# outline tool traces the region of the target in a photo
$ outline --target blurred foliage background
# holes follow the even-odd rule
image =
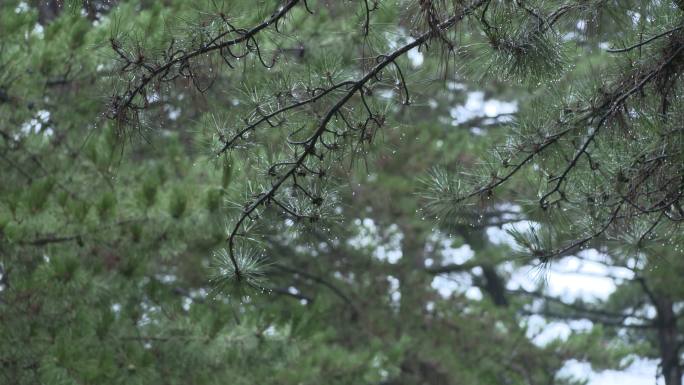
[[[615,217],[609,201],[646,178],[626,166],[635,158],[662,150],[670,159],[658,172],[672,178],[654,184],[682,189],[681,88],[679,84],[682,4],[676,1],[383,1],[311,0],[294,5],[282,19],[223,58],[204,52],[148,83],[149,71],[171,58],[210,46],[213,35],[257,26],[292,2],[271,0],[187,1],[1,1],[0,8],[0,383],[18,384],[582,384],[588,378],[578,367],[587,362],[594,371],[627,370],[634,361],[652,364],[651,383],[681,384],[684,300],[682,240],[677,203],[617,222],[585,242],[565,248]],[[323,200],[316,205],[285,189],[286,208],[308,215],[302,218],[263,207],[238,230],[243,238],[233,251],[225,245],[240,211],[272,183],[269,166],[301,151],[283,139],[314,127],[332,103],[327,98],[294,111],[283,125],[268,121],[264,129],[247,132],[236,147],[217,153],[229,136],[284,98],[295,103],[317,86],[362,77],[388,53],[412,42],[436,24],[419,15],[454,15],[471,6],[475,9],[454,31],[439,32],[395,61],[375,83],[352,97],[347,117],[365,120],[364,103],[382,123],[340,138],[341,150],[314,164],[326,173],[305,186]],[[594,141],[592,154],[550,199],[561,198],[552,210],[539,204],[549,180],[558,174],[587,136],[574,132],[539,155],[505,184],[462,204],[464,189],[498,179],[502,160],[525,156],[556,133],[546,123],[577,118],[576,127],[588,126],[578,118],[586,101],[596,106],[624,76],[651,81],[650,68],[659,68],[653,79],[665,79],[626,110],[626,129],[613,114],[609,134]],[[625,53],[607,52],[661,33],[666,37]],[[237,278],[229,253],[238,253],[246,282]],[[125,110],[121,104],[142,81],[145,86],[129,99],[138,105]],[[532,34],[527,26],[541,15],[548,18]],[[343,114],[330,125],[344,129]],[[550,33],[543,25],[556,16]],[[667,63],[652,58],[673,56]]]

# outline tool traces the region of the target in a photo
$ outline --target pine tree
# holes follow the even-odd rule
[[[588,360],[597,368],[621,368],[632,354],[658,358],[666,384],[681,384],[681,262],[682,129],[681,124],[682,3],[678,1],[586,1],[480,0],[358,1],[298,0],[177,2],[3,2],[0,9],[0,158],[3,165],[0,214],[0,363],[7,383],[338,383],[342,384],[577,383],[557,373],[568,359]],[[633,272],[604,303],[569,303],[546,292],[542,283],[532,291],[510,289],[510,266],[548,265],[591,249],[600,251],[607,263]],[[540,347],[531,342],[527,322],[530,313],[550,318],[592,320],[594,328]],[[468,89],[518,103],[510,112],[470,114],[450,106],[466,102]],[[490,242],[488,230],[525,220],[537,223],[528,230],[513,229],[517,250]],[[442,299],[434,288],[434,278],[443,276],[460,281],[462,291]],[[474,256],[461,264],[450,261],[443,245],[471,247]],[[466,295],[469,288],[483,294],[481,299]]]
[[[122,125],[145,125],[144,108],[159,95],[151,90],[163,90],[180,76],[205,93],[221,67],[236,67],[241,58],[248,67],[259,66],[282,74],[274,83],[251,84],[247,75],[244,82],[249,100],[238,101],[244,124],[217,125],[211,148],[216,156],[250,147],[248,156],[258,153],[249,146],[269,127],[282,132],[282,155],[265,161],[263,178],[235,217],[227,248],[237,280],[240,276],[238,244],[256,219],[271,210],[296,220],[316,221],[330,214],[324,186],[332,161],[360,157],[388,120],[388,103],[376,94],[391,91],[390,100],[411,104],[410,84],[402,69],[407,52],[417,49],[440,56],[445,76],[460,75],[519,82],[531,89],[525,107],[512,126],[514,133],[503,146],[496,146],[485,168],[473,175],[458,175],[456,191],[439,191],[445,181],[438,181],[434,199],[452,205],[476,199],[490,199],[498,187],[525,170],[540,176],[538,206],[552,216],[576,211],[584,224],[559,230],[569,240],[538,246],[537,256],[545,260],[583,246],[613,229],[641,241],[659,234],[664,239],[677,232],[681,214],[680,136],[676,95],[681,38],[677,5],[666,2],[616,3],[605,1],[569,3],[508,1],[442,2],[423,1],[407,4],[411,17],[406,18],[397,8],[366,2],[361,23],[362,60],[357,71],[346,70],[345,63],[332,63],[327,48],[315,51],[303,67],[291,53],[307,50],[278,44],[290,38],[303,39],[296,24],[321,21],[306,2],[288,1],[252,27],[238,27],[220,11],[184,40],[191,45],[181,47],[174,38],[158,56],[146,54],[139,45],[125,50],[126,41],[115,37],[110,42],[120,61],[119,71],[129,79],[112,99],[110,116]],[[370,34],[373,17],[379,23],[393,17],[408,23],[405,36],[387,38],[388,32]],[[642,41],[624,48],[600,49],[601,44],[617,46],[638,38],[624,33],[611,41],[603,28],[612,32],[618,25],[638,26]],[[579,54],[584,51],[595,57],[612,54],[614,69],[591,70]],[[579,39],[566,35],[582,31]],[[629,9],[638,5],[641,12],[635,13]],[[293,66],[306,69],[288,71]]]

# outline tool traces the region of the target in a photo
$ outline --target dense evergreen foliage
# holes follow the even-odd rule
[[[583,378],[567,370],[568,362],[589,362],[594,370],[624,370],[633,361],[652,359],[659,364],[652,382],[682,384],[684,292],[683,276],[684,112],[681,76],[684,65],[684,2],[677,0],[390,0],[25,1],[2,0],[0,8],[0,384],[580,384]],[[598,275],[612,287],[604,297],[571,296],[553,290],[554,266],[568,266],[579,275]],[[539,340],[562,321],[568,335]],[[583,283],[579,278],[570,285],[581,292]]]

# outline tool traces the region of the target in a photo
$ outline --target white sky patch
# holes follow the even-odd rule
[[[472,248],[468,244],[464,244],[458,247],[453,247],[454,239],[443,233],[435,230],[430,236],[426,245],[425,251],[427,255],[433,254],[441,257],[441,265],[452,264],[461,264],[466,262],[472,258],[475,254]],[[426,258],[426,266],[434,263],[434,258]]]
[[[547,290],[549,294],[567,301],[572,301],[579,298],[585,301],[592,301],[596,299],[606,300],[616,289],[616,280],[631,279],[635,276],[631,270],[608,265],[608,257],[594,249],[579,252],[577,257],[571,256],[552,263],[547,276]]]
[[[630,15],[634,24],[634,25],[638,25],[641,19],[641,15],[640,13],[629,10],[628,9],[627,14]]]
[[[164,108],[166,110],[168,118],[173,121],[177,120],[180,117],[181,113],[181,109],[180,107],[176,107],[169,105],[165,105]]]
[[[43,128],[50,120],[51,115],[49,111],[45,110],[39,110],[33,118],[23,123],[20,128],[22,135],[36,134],[40,134],[42,132],[44,136],[49,137],[53,135],[54,133],[53,129],[50,127]]]
[[[528,231],[531,229],[539,229],[540,225],[536,222],[524,220],[516,222],[507,223],[500,227],[489,227],[485,230],[490,242],[496,245],[505,244],[516,250],[518,246],[512,236],[508,232],[512,230],[520,232]]]
[[[157,274],[156,277],[160,282],[168,284],[171,283],[178,281],[176,275],[172,274]]]
[[[397,30],[391,33],[386,33],[386,37],[388,41],[388,46],[390,50],[394,50],[400,45],[409,44],[415,41],[414,37],[409,36],[407,32],[404,28],[399,27]],[[420,67],[424,61],[424,57],[423,53],[419,51],[418,46],[409,50],[407,54],[407,58],[408,58],[412,67],[415,68]]]
[[[479,288],[473,286],[472,277],[468,272],[463,272],[459,273],[454,273],[446,275],[436,275],[431,282],[431,287],[438,292],[441,297],[448,298],[455,293],[464,294],[467,298],[475,300],[481,300],[483,297],[482,293]]]
[[[463,91],[467,89],[467,87],[465,84],[453,81],[448,81],[446,85],[447,85],[447,89],[453,91]]]
[[[93,20],[92,24],[95,28],[96,27],[108,24],[109,23],[109,19],[107,15],[104,15],[97,11],[96,15],[97,17]]]
[[[429,255],[432,254],[441,259],[439,265],[462,264],[470,260],[475,256],[475,252],[468,244],[464,244],[458,247],[453,247],[454,240],[441,232],[433,232],[428,241],[425,252]],[[434,277],[431,283],[431,287],[437,291],[444,298],[448,298],[454,293],[462,294],[472,300],[481,300],[483,295],[480,289],[473,286],[471,275],[465,270],[464,272],[445,275],[438,275]],[[427,268],[435,264],[434,258],[428,258],[424,261]]]
[[[683,309],[684,311],[684,302],[677,302],[673,304],[673,309],[676,313],[680,313]]]
[[[517,112],[518,108],[517,101],[508,102],[495,99],[484,99],[485,94],[481,91],[468,92],[466,101],[463,105],[459,105],[450,109],[450,115],[452,119],[452,125],[458,125],[475,118],[485,117],[494,118],[503,114],[511,114]],[[507,117],[500,120],[511,120]]]
[[[362,219],[355,219],[353,223],[358,229],[358,234],[347,241],[349,245],[357,249],[371,248],[373,257],[379,260],[393,264],[397,263],[401,259],[402,255],[401,245],[403,238],[403,234],[395,223],[384,229],[380,229],[371,218],[366,218]]]
[[[28,3],[24,1],[20,1],[14,11],[18,14],[26,12],[30,9],[30,7]]]
[[[394,90],[390,89],[383,89],[385,90],[381,90],[378,92],[378,96],[385,99],[391,99],[393,98],[395,94]]]
[[[400,305],[401,296],[400,287],[400,283],[399,279],[390,275],[386,277],[389,284],[389,292],[392,304],[396,306]]]
[[[154,92],[148,96],[147,101],[149,103],[154,103],[160,100],[161,98],[159,94],[160,93]]]
[[[466,298],[471,299],[469,300],[479,301],[483,299],[483,295],[481,290],[477,287],[473,286],[467,289],[465,293]]]
[[[537,315],[533,315],[527,318],[527,328],[526,335],[536,346],[543,347],[554,341],[559,339],[565,341],[574,332],[585,332],[591,330],[593,323],[589,320],[585,319],[581,320],[574,320],[565,322],[557,321],[547,321],[541,316]]]
[[[443,262],[446,264],[461,264],[466,262],[472,258],[475,254],[472,248],[467,243],[457,248],[453,248],[451,245],[451,240],[447,240],[450,242],[447,244],[443,243],[442,256],[443,254]]]
[[[348,272],[346,275],[338,271],[337,270],[334,274],[335,278],[341,280],[350,284],[355,284],[355,274],[352,272]]]
[[[433,312],[435,308],[435,303],[432,301],[428,301],[425,306],[425,309],[429,312]]]
[[[362,219],[356,219],[352,222],[358,229],[358,234],[348,240],[348,244],[353,247],[358,249],[363,248],[370,247],[376,243],[379,238],[378,229],[373,219],[369,218]]]
[[[264,330],[263,335],[271,337],[273,337],[279,334],[277,329],[272,325],[269,326],[269,327]]]
[[[567,302],[571,302],[577,299],[581,299],[586,302],[593,302],[607,299],[616,289],[616,283],[613,277],[627,277],[628,273],[626,269],[605,266],[594,262],[589,262],[573,257],[567,257],[558,261],[552,262],[548,269],[543,269],[533,266],[516,267],[512,262],[503,263],[504,270],[512,274],[507,284],[507,290],[518,290],[535,291],[539,285],[543,285],[546,293]]]
[[[642,253],[641,253],[635,258],[630,258],[627,262],[627,266],[630,266],[637,269],[644,269],[646,265],[646,256]]]
[[[577,36],[577,34],[575,32],[571,31],[569,32],[568,32],[563,35],[562,40],[566,42],[569,41],[574,40]]]
[[[434,277],[431,283],[431,287],[437,291],[442,298],[449,298],[452,294],[457,293],[461,294],[466,293],[468,289],[473,288],[471,276],[467,274],[453,274],[448,276],[438,275]],[[477,296],[476,292],[471,292],[470,296]],[[480,300],[481,298],[481,291],[480,293]]]
[[[39,38],[39,39],[43,39],[44,37],[44,28],[41,24],[37,23],[34,26],[33,31],[32,29],[31,34]]]
[[[184,311],[189,311],[193,302],[192,299],[187,297],[184,297],[183,296],[181,305]]]
[[[154,317],[159,314],[161,309],[159,306],[151,305],[145,301],[140,304],[143,311],[141,316],[138,322],[138,326],[144,326],[149,324],[155,322]]]
[[[49,111],[45,110],[39,110],[36,114],[37,118],[41,120],[43,122],[48,122],[50,118],[51,115]]]
[[[616,284],[609,278],[605,278],[580,274],[559,274],[552,271],[548,271],[547,292],[554,297],[558,297],[565,301],[572,301],[579,298],[585,301],[591,301],[596,298],[601,299],[605,299],[616,290]]]
[[[401,232],[396,224],[391,224],[385,231],[385,242],[377,247],[374,253],[374,256],[379,259],[394,264],[398,262],[402,257],[401,243],[403,239],[403,233]]]
[[[207,290],[203,288],[198,288],[200,289],[194,289],[190,290],[190,297],[194,299],[197,298],[202,299],[206,299],[208,294],[208,292]]]
[[[500,227],[491,226],[486,228],[486,233],[490,243],[497,245],[506,244],[512,246],[516,243],[513,238],[504,228]]]
[[[507,290],[516,290],[535,291],[542,282],[539,272],[534,266],[528,266],[518,267],[512,262],[508,261],[501,264],[501,270],[510,274],[510,277],[506,285]]]
[[[661,376],[656,382],[657,360],[652,360],[640,358],[636,358],[630,366],[621,371],[613,370],[608,370],[600,372],[593,371],[589,363],[572,360],[567,361],[558,373],[558,378],[569,378],[584,379],[588,380],[587,385],[613,385],[617,384],[624,385],[642,385],[647,384],[660,385],[664,385],[664,381]]]
[[[419,51],[417,47],[408,51],[407,56],[413,68],[417,68],[423,65],[424,59],[423,53]]]

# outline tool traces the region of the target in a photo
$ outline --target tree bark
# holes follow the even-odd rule
[[[36,4],[38,8],[39,16],[38,20],[41,25],[46,25],[54,19],[58,17],[61,12],[62,12],[64,4],[64,0],[51,0],[47,1],[38,1]]]
[[[423,237],[418,227],[410,224],[408,220],[404,219],[399,221],[401,223],[399,227],[403,235],[401,247],[402,249],[402,256],[399,273],[401,299],[400,304],[400,316],[408,325],[415,326],[422,324],[425,303],[426,289],[429,285],[428,277],[423,272],[425,261]]]
[[[665,385],[682,385],[682,367],[679,358],[679,342],[677,326],[677,319],[673,309],[673,305],[672,300],[666,297],[658,297],[656,300],[657,318],[656,322],[660,352],[662,373],[665,380]]]

